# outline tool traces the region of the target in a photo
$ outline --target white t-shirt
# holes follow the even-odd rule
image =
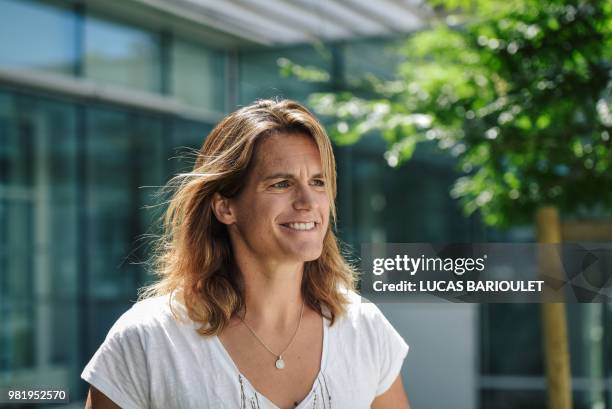
[[[118,319],[80,376],[124,409],[149,408],[155,409],[219,408],[278,409],[273,403],[255,389],[240,372],[218,338],[201,336],[194,330],[200,326],[189,319],[175,320],[169,308],[170,296],[162,296],[138,302]],[[341,317],[330,328],[328,319],[323,318],[324,338],[320,371],[307,397],[300,402],[296,409],[315,408],[357,409],[369,408],[374,398],[387,390],[398,376],[409,347],[374,304],[361,301],[361,296],[351,291],[349,297],[351,301],[346,314]],[[186,317],[185,307],[172,298],[177,312]]]

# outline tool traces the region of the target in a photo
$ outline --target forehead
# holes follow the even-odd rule
[[[296,167],[306,166],[317,172],[321,171],[321,160],[318,148],[312,137],[304,134],[294,133],[290,134],[284,133],[270,135],[266,137],[258,143],[254,153],[253,162],[253,169],[255,173],[266,173],[271,170],[282,169],[289,170]]]

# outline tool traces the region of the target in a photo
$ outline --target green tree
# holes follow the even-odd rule
[[[318,113],[332,117],[336,121],[327,129],[337,144],[351,144],[370,133],[382,135],[389,145],[385,156],[389,165],[395,167],[410,159],[418,143],[428,142],[456,156],[462,175],[454,185],[450,195],[461,200],[467,215],[479,209],[486,224],[500,226],[532,221],[535,209],[547,204],[554,205],[563,212],[578,213],[595,209],[609,210],[612,205],[612,154],[610,138],[612,123],[612,85],[610,73],[612,69],[612,1],[556,1],[442,0],[434,2],[460,14],[448,16],[447,21],[464,21],[454,26],[439,23],[410,37],[402,48],[407,60],[397,68],[398,80],[386,81],[368,76],[357,86],[342,92],[313,94],[308,100]],[[283,61],[283,71],[302,75],[313,72]],[[320,74],[308,78],[324,78]]]
[[[592,0],[434,0],[432,5],[447,14],[446,21],[435,21],[430,28],[411,36],[404,45],[405,62],[398,67],[396,80],[390,81],[367,76],[358,85],[341,92],[313,94],[308,100],[318,113],[334,118],[328,132],[337,144],[351,144],[368,134],[382,135],[388,146],[385,157],[390,166],[395,167],[410,159],[420,143],[432,144],[456,157],[460,174],[451,191],[452,196],[461,200],[466,215],[479,210],[486,224],[500,226],[537,221],[539,241],[556,242],[561,240],[558,211],[569,214],[608,212],[612,209],[612,152],[610,138],[612,123],[612,2]],[[550,409],[568,409],[572,407],[565,310],[563,304],[543,304],[542,308],[549,405]],[[283,72],[318,80],[326,77],[284,60]]]

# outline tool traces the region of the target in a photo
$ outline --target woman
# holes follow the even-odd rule
[[[354,291],[354,272],[342,257],[332,227],[336,215],[334,203],[336,193],[335,162],[329,137],[311,113],[297,102],[264,100],[228,115],[209,135],[199,153],[192,173],[177,176],[176,190],[165,216],[165,232],[158,248],[156,270],[161,279],[142,293],[141,299],[117,321],[81,375],[91,386],[86,407],[103,408],[262,408],[409,408],[399,372],[409,347],[374,305],[363,301]]]

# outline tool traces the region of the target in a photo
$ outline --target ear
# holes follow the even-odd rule
[[[214,214],[218,221],[224,224],[229,225],[235,223],[236,219],[235,214],[232,209],[229,199],[216,192],[213,197],[211,204],[211,208]]]

